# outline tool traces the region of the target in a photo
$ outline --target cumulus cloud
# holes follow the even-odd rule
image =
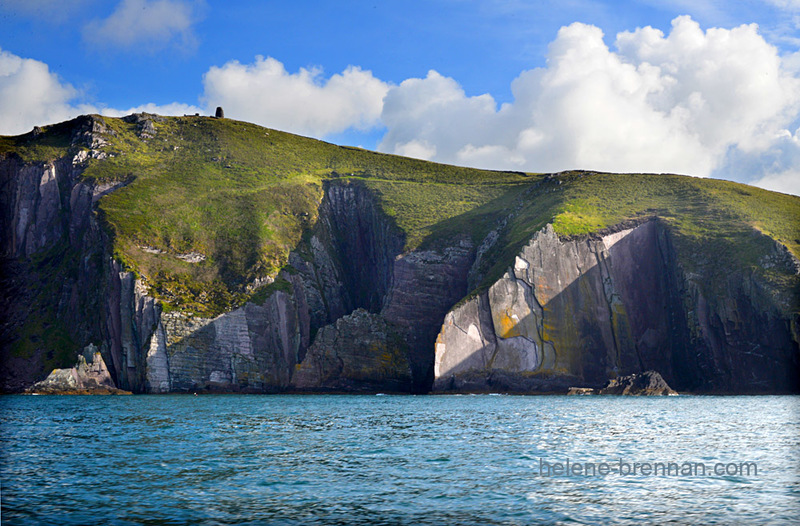
[[[769,174],[749,184],[769,190],[796,195],[800,195],[800,170],[790,170],[781,173]]]
[[[160,50],[170,44],[175,44],[182,49],[190,49],[196,46],[196,37],[192,26],[199,20],[199,3],[182,0],[122,0],[112,14],[108,18],[88,22],[83,29],[83,37],[89,43],[104,49],[109,45],[125,49],[135,48],[149,52]]]
[[[63,82],[55,73],[51,72],[47,64],[33,59],[19,57],[7,51],[0,50],[0,135],[16,135],[30,131],[33,126],[50,124],[70,119],[82,114],[97,113],[112,116],[120,116],[142,111],[167,115],[193,114],[204,111],[195,106],[179,103],[160,105],[149,103],[124,110],[120,110],[100,105],[80,102],[81,92],[68,83]]]
[[[401,155],[416,156],[441,160],[454,161],[453,157],[465,144],[474,143],[486,144],[493,140],[492,131],[496,130],[496,105],[492,96],[467,97],[462,89],[454,79],[445,77],[434,71],[430,71],[425,79],[409,79],[388,90],[384,100],[381,120],[388,130],[381,143],[380,149]]]
[[[381,119],[388,128],[379,149],[400,154],[409,145],[427,145],[421,152],[434,160],[485,167],[551,171],[575,168],[619,171],[673,172],[704,176],[721,173],[734,149],[745,155],[756,155],[774,148],[800,109],[800,78],[785,68],[779,55],[759,34],[756,25],[703,31],[690,17],[675,18],[669,36],[649,27],[617,34],[614,52],[604,43],[601,29],[578,23],[562,28],[549,48],[547,66],[524,72],[512,83],[513,102],[498,107],[490,95],[468,97],[455,81],[431,71],[425,79],[410,79],[388,90]],[[798,148],[785,140],[784,148]]]
[[[66,120],[80,112],[84,107],[72,105],[71,102],[78,94],[77,90],[67,83],[62,83],[56,74],[51,72],[47,64],[36,60],[22,58],[6,51],[0,50],[0,116],[0,133],[12,135],[30,131],[33,126]]]
[[[237,61],[228,62],[221,67],[213,67],[203,76],[204,98],[209,107],[222,106],[227,116],[301,134],[321,137],[351,128],[365,130],[377,125],[382,111],[382,100],[390,86],[374,77],[371,72],[351,66],[344,71],[325,80],[320,70],[302,68],[296,73],[288,73],[283,64],[271,57],[266,58],[258,56],[253,64],[242,64]]]
[[[734,168],[743,166],[745,170],[749,168],[751,173],[759,173],[759,167],[763,176],[749,183],[766,189],[792,194],[800,195],[800,127],[792,134],[785,129],[768,151],[750,154],[751,159],[740,158],[730,163],[731,172],[719,174],[723,176],[732,175],[738,179],[743,179],[740,174],[732,173]]]
[[[152,113],[160,115],[176,116],[189,115],[193,115],[196,113],[205,114],[206,111],[194,105],[174,102],[160,105],[153,103],[149,103],[130,108],[123,110],[105,107],[101,108],[96,112],[103,115],[113,117],[119,117],[141,112]]]

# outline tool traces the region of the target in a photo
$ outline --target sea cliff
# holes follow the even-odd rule
[[[110,179],[90,175],[129,153],[111,148],[129,126],[145,143],[158,136],[162,117],[137,116],[117,123],[89,115],[61,125],[62,147],[52,159],[38,160],[13,147],[0,154],[2,282],[2,388],[7,391],[25,390],[57,368],[73,366],[85,347],[93,345],[108,377],[102,387],[142,393],[334,391],[339,392],[566,392],[571,387],[600,388],[614,378],[654,370],[678,391],[734,393],[800,391],[799,260],[783,241],[738,218],[722,219],[743,232],[723,258],[710,252],[724,240],[688,237],[686,225],[705,209],[703,202],[690,212],[652,208],[578,232],[563,233],[571,209],[557,207],[592,174],[536,176],[505,174],[502,185],[489,178],[485,199],[465,206],[463,201],[439,202],[397,211],[410,188],[427,188],[423,169],[419,180],[398,182],[364,171],[359,178],[332,171],[303,187],[302,200],[287,212],[268,212],[265,229],[285,230],[286,248],[269,241],[259,249],[279,263],[260,257],[246,273],[212,266],[225,257],[196,242],[179,252],[139,233],[128,239],[106,197],[137,189],[137,175],[121,169]],[[223,282],[227,308],[204,307]],[[408,227],[435,207],[444,211],[418,229]],[[207,289],[192,289],[194,277],[215,271]],[[671,176],[678,191],[701,184]],[[800,209],[797,198],[783,197],[791,214]],[[431,191],[462,191],[442,184]]]

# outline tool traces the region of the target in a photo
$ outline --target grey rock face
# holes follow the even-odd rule
[[[13,197],[8,205],[12,216],[8,220],[14,227],[10,232],[3,230],[11,235],[3,242],[3,253],[13,257],[29,257],[41,249],[60,240],[62,233],[62,206],[59,188],[59,179],[68,177],[52,163],[45,163],[23,166],[11,160],[6,170],[17,172]]]
[[[682,390],[751,392],[798,389],[797,322],[783,317],[754,275],[732,274],[725,290],[715,296],[713,305],[703,297],[697,280],[703,277],[687,278],[678,266],[668,232],[655,220],[602,236],[566,241],[559,240],[549,224],[526,245],[503,277],[483,293],[448,313],[436,339],[434,390],[560,391],[566,384],[600,388],[610,379],[652,369],[661,371],[668,382]],[[744,322],[743,313],[751,320],[758,317],[759,323]]]
[[[83,354],[79,355],[77,364],[69,369],[55,369],[48,375],[46,379],[33,385],[27,392],[45,394],[58,394],[81,393],[79,392],[109,394],[119,392],[104,362],[102,355],[95,346],[91,345],[84,349]]]
[[[629,343],[633,337],[626,311],[622,308],[621,291],[614,287],[613,271],[608,261],[612,247],[621,239],[631,235],[633,231],[628,230],[598,239],[562,243],[549,225],[534,237],[515,259],[513,267],[485,293],[447,315],[438,339],[436,355],[435,388],[441,389],[453,384],[451,377],[477,368],[472,353],[479,355],[485,371],[502,371],[505,375],[530,376],[536,374],[543,379],[560,376],[580,378],[589,383],[600,383],[631,361]],[[645,224],[626,244],[635,244],[649,237],[652,225]],[[658,282],[647,275],[639,273],[641,281]],[[472,344],[465,347],[462,342],[465,333]],[[661,271],[657,264],[650,274]],[[625,355],[625,364],[621,364],[620,355]]]
[[[453,305],[467,293],[467,275],[474,258],[474,250],[469,239],[460,239],[442,249],[417,251],[398,257],[393,265],[393,285],[385,301],[382,315],[405,332],[409,347],[409,356],[414,378],[414,389],[419,392],[428,392],[433,378],[433,351],[442,318]]]
[[[296,306],[291,296],[279,291],[268,298],[264,305],[249,304],[213,319],[189,318],[179,314],[162,315],[161,323],[166,336],[164,345],[158,342],[162,336],[157,332],[155,349],[151,339],[149,359],[159,369],[147,370],[152,376],[150,389],[166,387],[173,391],[211,390],[265,392],[288,388],[294,366],[298,361],[300,338]],[[169,375],[163,373],[165,363]],[[163,345],[163,353],[157,346]]]
[[[146,367],[148,350],[152,344],[151,340],[159,324],[161,308],[152,297],[147,296],[145,287],[135,277],[131,272],[123,272],[115,261],[109,260],[109,279],[106,289],[106,331],[111,365],[118,382],[122,388],[133,391],[143,391],[149,374]]]
[[[340,284],[341,304],[347,313],[357,308],[363,308],[375,313],[383,307],[386,295],[392,283],[394,258],[402,252],[404,240],[385,215],[377,208],[375,196],[367,189],[357,184],[328,184],[326,188],[326,196],[320,208],[320,242],[329,248],[330,263],[337,266],[337,280]]]
[[[292,386],[297,389],[312,390],[357,391],[410,391],[412,378],[405,342],[401,335],[379,315],[370,313],[364,309],[357,309],[352,313],[321,329],[302,363],[296,367],[292,380]]]
[[[169,361],[167,351],[167,337],[163,323],[159,319],[156,329],[151,337],[146,356],[146,391],[152,393],[165,393],[171,391],[171,384],[169,370]]]

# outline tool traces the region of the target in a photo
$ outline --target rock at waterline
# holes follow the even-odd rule
[[[567,394],[570,395],[592,395],[596,394],[607,395],[657,396],[675,395],[679,394],[669,387],[669,386],[660,374],[655,371],[647,371],[642,373],[634,374],[623,376],[610,380],[606,386],[601,389],[597,389],[578,387],[571,387]]]
[[[55,369],[42,381],[38,382],[26,391],[31,394],[131,394],[127,391],[117,389],[99,350],[91,344],[84,349],[75,366],[69,369]]]

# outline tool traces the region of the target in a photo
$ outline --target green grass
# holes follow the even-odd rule
[[[612,174],[572,172],[551,176],[461,168],[335,145],[238,121],[200,117],[169,117],[155,121],[155,137],[140,139],[137,124],[105,117],[108,159],[91,159],[82,177],[104,183],[123,182],[128,184],[101,199],[98,212],[114,239],[114,255],[142,278],[167,309],[179,309],[206,316],[216,315],[251,299],[263,302],[271,292],[288,287],[284,279],[250,293],[246,286],[258,277],[273,276],[286,265],[289,252],[297,247],[316,223],[325,181],[358,180],[375,193],[380,206],[406,237],[406,250],[433,247],[456,236],[470,236],[476,245],[494,228],[502,234],[496,246],[482,264],[486,284],[497,278],[532,234],[550,222],[561,236],[574,236],[601,230],[626,220],[659,216],[672,231],[686,271],[718,272],[711,281],[725,279],[726,268],[759,269],[759,261],[772,238],[786,245],[795,256],[800,256],[800,199],[735,183],[670,175]],[[48,127],[38,136],[0,137],[0,154],[15,152],[27,161],[52,160],[82,147],[69,144],[74,124],[64,123]],[[206,257],[201,263],[187,263],[177,257],[194,251]],[[795,279],[775,274],[774,281]]]
[[[280,274],[279,274],[272,283],[259,287],[252,295],[249,299],[256,304],[263,305],[267,298],[268,298],[275,292],[280,291],[288,293],[292,292],[292,284]]]
[[[516,194],[525,183],[473,184],[429,183],[422,184],[408,181],[388,181],[374,178],[364,180],[368,188],[372,189],[379,197],[384,212],[395,220],[396,225],[407,234],[405,250],[412,250],[424,244],[429,245],[438,240],[463,233],[471,236],[476,244],[485,236],[494,224],[494,220],[477,220],[473,211],[501,198],[507,194]]]
[[[115,237],[115,256],[145,279],[156,297],[171,305],[202,315],[216,315],[247,300],[246,285],[259,277],[274,276],[317,219],[323,180],[363,179],[381,196],[384,209],[408,235],[409,250],[431,235],[439,222],[457,216],[500,195],[508,185],[530,180],[525,174],[460,168],[338,146],[237,121],[199,117],[166,118],[155,124],[157,135],[144,141],[137,136],[137,125],[117,119],[103,119],[114,135],[107,135],[109,159],[91,161],[83,176],[101,182],[133,182],[102,199],[99,205],[104,218]],[[202,263],[185,263],[176,256],[193,252],[207,256]],[[141,248],[161,251],[156,255]]]
[[[71,139],[74,128],[74,121],[67,121],[62,123],[41,127],[41,133],[36,136],[31,132],[17,136],[0,136],[0,155],[4,154],[15,153],[21,157],[23,161],[29,162],[38,161],[50,161],[55,160],[66,155],[71,145]]]
[[[796,278],[762,268],[760,260],[770,249],[772,239],[785,245],[796,257],[800,257],[800,198],[726,181],[660,174],[615,174],[571,172],[560,175],[540,188],[516,217],[502,245],[504,253],[497,258],[497,266],[490,271],[489,279],[497,279],[513,256],[530,238],[532,234],[550,221],[560,236],[569,237],[598,231],[629,220],[640,220],[656,216],[665,223],[673,235],[684,271],[706,275],[705,287],[712,289],[722,286],[733,270],[752,270],[776,282],[800,284]]]

